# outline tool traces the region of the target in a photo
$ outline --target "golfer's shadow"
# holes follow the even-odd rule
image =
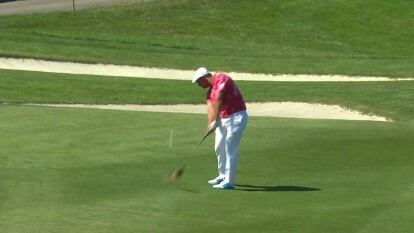
[[[306,187],[296,186],[260,186],[250,185],[240,184],[236,184],[235,186],[235,190],[244,191],[277,191],[281,192],[286,191],[319,191],[322,189]]]

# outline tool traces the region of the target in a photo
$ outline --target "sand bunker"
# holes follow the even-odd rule
[[[29,59],[0,58],[0,69],[24,70],[31,71],[74,74],[82,74],[108,76],[130,77],[159,79],[186,80],[190,81],[194,71],[192,70],[180,70],[142,67],[114,65],[96,64],[86,64],[66,62],[59,62],[39,60]],[[296,75],[282,74],[276,75],[227,72],[234,80],[251,81],[281,81],[285,82],[289,81],[324,82],[328,81],[341,82],[380,81],[413,80],[413,78],[408,78],[392,79],[385,77],[352,77],[337,75]]]
[[[60,73],[81,74],[146,78],[161,79],[188,80],[189,84],[194,71],[124,66],[97,64],[85,64],[65,62],[58,62],[29,59],[0,58],[0,69],[7,69]],[[370,115],[364,115],[359,112],[333,105],[287,102],[273,102],[269,103],[247,103],[249,116],[281,117],[296,118],[329,119],[356,120],[379,121],[388,121],[385,117]],[[335,81],[394,81],[403,79],[391,79],[383,77],[349,77],[336,75],[330,76],[304,75],[278,75],[258,74],[236,73],[231,72],[229,73],[235,80],[256,81],[312,81],[316,82]],[[63,107],[90,108],[122,110],[139,111],[164,112],[172,112],[206,114],[206,109],[205,105],[83,105],[77,104],[75,105],[48,105],[46,106]],[[407,78],[403,80],[414,80],[411,78]]]
[[[316,119],[329,119],[352,120],[377,121],[391,121],[384,117],[372,115],[365,115],[358,112],[335,105],[312,104],[308,103],[286,102],[269,102],[267,103],[247,103],[248,113],[251,116],[274,117],[299,118]],[[187,104],[173,105],[94,105],[72,104],[48,104],[43,106],[61,107],[82,108],[107,109],[116,110],[138,111],[155,112],[183,113],[202,114],[206,114],[206,105],[191,105]]]

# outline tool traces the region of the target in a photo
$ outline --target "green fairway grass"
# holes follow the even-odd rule
[[[154,0],[145,2],[71,12],[48,13],[19,16],[0,16],[0,56],[27,57],[55,60],[66,60],[82,62],[138,65],[143,66],[194,69],[201,64],[216,70],[270,73],[297,73],[362,75],[400,77],[413,77],[414,42],[413,15],[414,2],[403,0],[390,1],[384,0],[350,1],[345,0],[329,1],[286,1],[278,0],[258,1],[242,0],[238,1],[224,0]]]
[[[203,115],[129,112],[121,111],[12,106],[1,106],[0,133],[1,158],[0,163],[1,190],[0,195],[0,225],[3,232],[119,232],[367,232],[409,232],[414,226],[412,222],[414,215],[413,184],[410,178],[414,176],[412,141],[414,129],[406,124],[394,123],[258,118],[251,118],[242,141],[240,151],[236,191],[214,191],[206,181],[216,175],[216,162],[212,147],[213,139],[209,138],[194,153],[190,153],[202,135],[205,119]],[[162,183],[163,178],[170,170],[186,165],[183,177],[176,185],[167,185]],[[170,129],[174,129],[173,146],[169,148]]]
[[[190,81],[141,79],[133,78],[110,77],[45,73],[20,71],[0,70],[0,103],[18,104],[23,103],[71,103],[94,104],[176,104],[180,103],[193,104],[199,104],[204,103],[204,90],[192,85]],[[247,102],[289,101],[334,104],[361,111],[367,114],[373,114],[382,115],[394,120],[410,122],[414,121],[414,82],[410,81],[380,82],[264,82],[238,81],[237,83]]]

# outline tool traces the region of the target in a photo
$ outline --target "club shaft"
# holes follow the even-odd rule
[[[192,152],[194,152],[202,143],[214,130],[215,129],[211,129],[210,131],[206,133],[202,139],[198,144],[193,150]]]

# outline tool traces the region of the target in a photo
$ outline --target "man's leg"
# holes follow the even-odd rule
[[[242,134],[247,124],[248,118],[247,113],[244,111],[235,114],[231,118],[231,122],[228,126],[227,131],[227,135],[225,145],[226,143],[226,163],[225,182],[230,183],[228,184],[234,185],[235,181],[237,164],[238,156],[238,151]]]
[[[226,140],[227,132],[225,128],[223,126],[221,121],[222,124],[218,127],[216,128],[215,135],[215,151],[217,158],[218,164],[218,168],[219,176],[223,178],[225,177],[226,167]],[[223,119],[220,120],[223,121]]]

